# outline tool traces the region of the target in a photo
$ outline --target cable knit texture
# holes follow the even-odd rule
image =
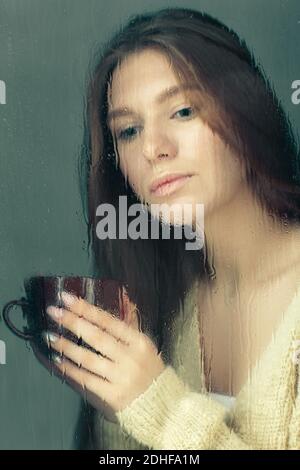
[[[271,341],[258,362],[252,370],[245,385],[237,396],[234,406],[229,410],[210,396],[204,386],[203,363],[200,350],[197,323],[197,310],[192,290],[187,296],[186,304],[174,321],[171,331],[166,332],[165,349],[166,368],[148,389],[123,410],[117,413],[119,423],[107,422],[100,413],[95,413],[94,428],[94,447],[100,449],[187,449],[199,450],[204,449],[245,449],[300,449],[300,395],[299,358],[296,353],[300,348],[300,289],[298,288]],[[168,343],[167,338],[172,338],[172,343]]]

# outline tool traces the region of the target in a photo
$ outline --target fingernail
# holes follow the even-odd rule
[[[65,291],[64,290],[61,294],[61,297],[65,305],[69,307],[70,306],[78,299],[77,297]]]
[[[56,318],[60,318],[62,317],[64,313],[62,308],[57,307],[53,306],[48,306],[46,310],[48,314],[52,317]]]
[[[45,331],[47,332],[43,332],[43,336],[46,341],[49,342],[55,343],[59,338],[58,336],[53,333],[49,332]]]
[[[62,358],[58,355],[54,354],[52,357],[53,357],[53,361],[60,364],[62,363]]]

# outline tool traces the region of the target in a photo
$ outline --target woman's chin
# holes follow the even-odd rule
[[[195,222],[197,214],[196,206],[192,204],[185,202],[184,204],[176,202],[172,204],[163,203],[159,204],[152,204],[149,208],[152,217],[156,219],[160,219],[163,223],[176,226],[193,225]],[[198,212],[199,214],[199,207]]]

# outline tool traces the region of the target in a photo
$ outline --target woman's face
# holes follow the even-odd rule
[[[197,109],[195,93],[181,91],[165,94],[167,90],[181,85],[172,68],[167,57],[155,50],[148,49],[128,56],[114,72],[108,92],[109,111],[108,116],[108,124],[112,133],[121,171],[140,200],[148,205],[155,204],[179,205],[190,204],[192,208],[192,220],[184,222],[192,224],[195,222],[195,204],[203,204],[205,217],[226,204],[235,196],[243,179],[243,173],[238,159],[231,150],[205,123],[201,117],[201,109]],[[154,191],[152,186],[156,180],[174,174],[182,177],[173,182],[164,184]],[[170,223],[177,222],[171,216]]]

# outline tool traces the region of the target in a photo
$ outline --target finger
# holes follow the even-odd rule
[[[62,292],[61,296],[64,303],[71,311],[81,317],[83,317],[90,322],[117,338],[128,344],[136,340],[136,331],[114,315],[104,310],[97,306],[92,305],[84,299],[73,296],[68,293]]]
[[[84,342],[93,347],[98,352],[105,356],[109,359],[116,362],[124,353],[124,349],[128,345],[123,344],[105,331],[83,318],[81,318],[76,314],[71,311],[55,307],[48,307],[47,312],[52,318],[62,326],[73,333],[79,338],[83,338]],[[60,318],[56,316],[60,314]]]
[[[62,375],[65,380],[69,383],[74,384],[74,388],[82,395],[91,393],[98,397],[98,399],[110,405],[110,398],[112,395],[112,386],[110,382],[79,367],[67,359],[63,358],[61,363],[57,363],[56,366]]]
[[[85,369],[110,381],[113,379],[113,375],[114,363],[110,360],[102,356],[92,352],[85,348],[77,345],[73,342],[61,336],[57,336],[52,333],[44,337],[50,347],[65,357],[71,360],[79,367],[83,367]]]
[[[63,378],[63,376],[61,372],[57,367],[56,358],[55,356],[52,356],[52,360],[47,359],[47,357],[42,353],[39,350],[36,346],[32,344],[31,346],[33,351],[35,355],[39,360],[47,369],[51,371],[51,375],[53,374],[59,378]]]

